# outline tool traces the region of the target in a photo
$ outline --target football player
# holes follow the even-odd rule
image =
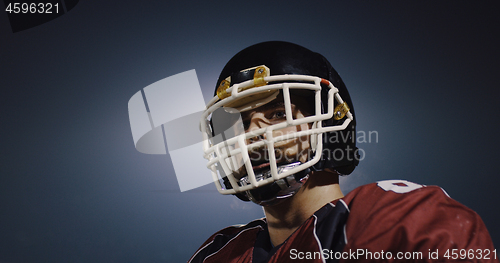
[[[450,198],[440,187],[425,186],[401,180],[383,181],[359,187],[344,196],[339,186],[339,176],[351,174],[359,162],[359,154],[356,145],[356,120],[352,100],[340,77],[324,56],[292,43],[274,41],[256,44],[241,51],[230,60],[220,74],[213,99],[208,104],[200,125],[204,138],[204,153],[219,193],[234,195],[244,201],[252,201],[264,207],[265,217],[241,226],[232,226],[221,230],[210,237],[191,258],[188,262],[260,263],[295,262],[382,261],[386,262],[409,261],[421,262],[467,260],[471,262],[498,262],[491,239],[483,222],[476,213]]]

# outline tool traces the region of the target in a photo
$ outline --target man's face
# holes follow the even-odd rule
[[[276,99],[262,106],[252,110],[244,112],[241,115],[245,132],[253,131],[286,121],[285,105],[282,96],[278,96]],[[309,135],[297,138],[279,141],[274,144],[274,150],[277,164],[295,162],[299,161],[303,163],[307,161],[310,150],[310,146]],[[263,171],[269,169],[269,156],[267,147],[255,148],[249,151],[250,158],[254,172]],[[291,107],[293,119],[298,119],[306,117],[310,115],[312,105],[307,104],[305,100],[300,97],[291,95]],[[296,126],[288,127],[273,131],[272,134],[274,138],[285,134],[299,132],[310,128],[309,124],[303,124]],[[247,145],[266,138],[265,134],[247,139]],[[244,168],[240,170],[240,178],[247,174]]]

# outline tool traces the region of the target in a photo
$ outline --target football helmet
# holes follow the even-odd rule
[[[207,167],[212,171],[213,179],[219,192],[223,194],[233,194],[246,201],[251,200],[261,205],[271,205],[295,194],[307,179],[311,171],[333,170],[342,175],[349,175],[359,162],[359,155],[356,147],[355,120],[354,109],[348,92],[340,76],[323,56],[298,45],[286,42],[274,41],[260,43],[249,47],[239,52],[226,64],[219,77],[213,99],[208,103],[201,119],[200,128],[202,132],[204,156],[208,161]],[[267,107],[267,111],[277,108],[283,109],[271,113],[274,121],[265,120],[266,124],[249,129],[247,114],[263,108]]]

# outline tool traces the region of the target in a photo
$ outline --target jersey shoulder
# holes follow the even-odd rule
[[[477,213],[453,199],[441,188],[437,186],[426,186],[403,180],[381,181],[356,188],[343,198],[351,212],[346,225],[346,235],[347,243],[345,249],[360,248],[376,251],[391,251],[395,252],[418,251],[426,252],[438,250],[443,254],[448,249],[494,249],[488,232],[483,222]]]
[[[348,193],[343,199],[349,205],[363,206],[365,208],[380,206],[385,206],[393,203],[410,201],[408,199],[413,199],[430,198],[438,201],[451,202],[455,202],[441,187],[435,186],[428,186],[419,184],[404,180],[383,180],[385,181],[380,181],[361,186]],[[426,205],[432,205],[433,203]]]

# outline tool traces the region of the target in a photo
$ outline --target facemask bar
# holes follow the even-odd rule
[[[344,130],[354,118],[348,109],[344,112],[346,117],[342,124],[328,127],[322,127],[322,121],[330,119],[339,112],[334,112],[334,99],[339,106],[344,103],[336,88],[329,81],[316,77],[300,75],[280,75],[264,77],[265,82],[278,83],[255,87],[250,87],[254,84],[253,80],[235,84],[225,91],[231,95],[221,100],[216,96],[209,102],[201,120],[200,126],[203,136],[203,144],[204,156],[208,161],[207,166],[212,172],[213,179],[219,192],[223,194],[234,194],[254,189],[294,174],[316,164],[321,158],[323,149],[322,134],[328,132]],[[269,92],[275,90],[282,90],[286,116],[286,121],[245,133],[240,131],[224,138],[221,133],[213,136],[210,121],[212,115],[218,110],[235,111],[230,109],[222,108],[226,105],[250,95],[265,92]],[[311,148],[315,156],[306,162],[284,172],[278,173],[274,146],[277,142],[309,136]],[[295,89],[310,90],[314,92],[314,114],[305,118],[293,119],[290,91]],[[261,147],[266,147],[269,159],[271,176],[256,178],[248,152]],[[273,131],[308,123],[313,124],[310,129],[273,137]],[[321,112],[321,83],[328,86],[328,100],[325,114]],[[245,184],[241,183],[235,172],[238,168],[245,169],[246,173]],[[265,139],[248,145],[247,140],[265,134]],[[223,183],[226,176],[230,187]],[[249,110],[253,108],[248,108],[240,110]],[[238,127],[237,121],[234,127]]]

